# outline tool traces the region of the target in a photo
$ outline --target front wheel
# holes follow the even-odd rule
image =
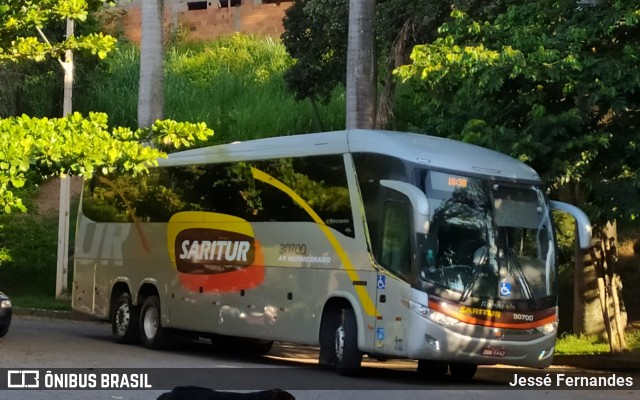
[[[476,364],[456,363],[451,363],[449,366],[451,376],[454,380],[463,381],[467,381],[472,379],[476,373],[478,367]]]
[[[245,351],[250,354],[255,355],[264,355],[268,353],[272,349],[274,342],[269,340],[250,339],[245,342]]]
[[[113,312],[111,320],[112,324],[112,336],[115,342],[123,344],[128,343],[133,343],[139,339],[139,330],[138,321],[139,317],[137,309],[132,303],[130,294],[125,292],[118,297],[113,305],[114,312]]]
[[[212,334],[210,338],[212,344],[215,351],[241,353],[241,354],[258,356],[267,354],[272,349],[274,342],[270,340],[246,338]]]
[[[440,378],[447,374],[449,366],[446,362],[433,360],[422,360],[418,360],[417,369],[418,373],[424,376],[429,379],[435,379]]]
[[[346,308],[342,310],[334,335],[334,341],[335,363],[338,373],[342,375],[350,375],[355,373],[360,366],[363,356],[358,347],[357,342],[357,338],[358,332],[357,327],[357,323],[354,311],[350,308]]]
[[[140,323],[139,327],[140,331],[140,338],[143,345],[148,348],[155,349],[160,349],[166,346],[168,337],[168,333],[165,328],[162,327],[160,301],[157,295],[150,295],[144,301],[140,313]]]

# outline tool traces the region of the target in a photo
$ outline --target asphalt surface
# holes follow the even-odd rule
[[[640,359],[623,354],[617,355],[581,355],[577,356],[571,355],[554,355],[553,366],[563,366],[587,369],[617,371],[619,370],[640,371]],[[88,321],[94,320],[92,317],[75,311],[62,311],[22,308],[13,308],[14,315],[23,315],[44,317],[75,320]]]

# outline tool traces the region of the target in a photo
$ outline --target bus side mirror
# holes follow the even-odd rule
[[[551,208],[554,210],[562,211],[567,213],[574,217],[577,225],[578,238],[580,247],[582,249],[588,249],[591,247],[592,233],[592,228],[588,216],[579,208],[573,205],[567,203],[556,201],[550,201]]]
[[[413,218],[415,226],[415,230],[417,233],[428,234],[430,222],[429,213],[429,204],[425,193],[415,186],[405,182],[393,180],[380,180],[380,184],[385,187],[389,188],[405,195],[409,200],[412,206],[413,212]]]

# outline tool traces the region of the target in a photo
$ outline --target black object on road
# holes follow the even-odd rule
[[[288,392],[280,389],[274,389],[262,391],[241,393],[241,392],[216,391],[209,388],[193,386],[182,386],[175,388],[170,392],[160,395],[157,400],[295,400],[294,396]]]

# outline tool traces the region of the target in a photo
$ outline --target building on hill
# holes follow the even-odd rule
[[[164,0],[165,32],[167,36],[176,35],[190,41],[207,40],[229,35],[238,32],[263,36],[280,37],[283,31],[283,20],[285,11],[291,4],[291,0],[215,0],[211,1],[183,0]],[[103,17],[105,28],[113,34],[121,35],[136,43],[140,43],[140,7],[142,0],[119,0],[116,7],[104,9]]]

